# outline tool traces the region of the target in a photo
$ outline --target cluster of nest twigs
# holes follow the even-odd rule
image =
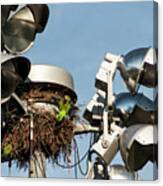
[[[71,143],[74,135],[73,131],[74,121],[77,115],[77,108],[75,104],[71,100],[71,108],[69,112],[65,118],[61,121],[57,123],[56,117],[57,111],[54,109],[48,109],[49,105],[42,108],[38,107],[34,107],[35,103],[41,100],[42,103],[47,103],[54,106],[53,100],[61,100],[65,103],[65,98],[63,93],[56,91],[56,92],[49,90],[43,90],[36,88],[38,89],[32,89],[26,92],[21,95],[21,99],[28,107],[30,111],[30,114],[23,114],[20,116],[15,115],[15,117],[10,117],[7,123],[6,127],[7,129],[3,135],[2,142],[2,161],[8,161],[10,162],[15,159],[19,168],[26,167],[29,161],[31,152],[39,151],[44,153],[45,157],[49,159],[56,160],[61,154],[67,157],[71,152]],[[31,129],[30,124],[33,120],[33,141],[30,140]]]

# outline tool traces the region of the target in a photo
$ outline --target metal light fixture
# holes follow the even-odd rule
[[[155,104],[154,102],[153,102],[148,98],[142,94],[138,93],[140,94],[133,95],[129,93],[121,93],[117,95],[114,103],[115,109],[115,114],[117,114],[122,120],[122,125],[124,126],[128,126],[139,123],[148,124],[148,123],[155,124],[156,109]]]
[[[120,140],[120,151],[123,159],[128,170],[132,171],[136,171],[141,169],[148,161],[157,162],[157,145],[158,141],[157,136],[157,126],[155,125],[148,125],[138,124],[140,125],[135,125],[128,127],[121,137]]]
[[[25,81],[29,73],[30,69],[30,62],[27,58],[20,56],[19,56],[3,55],[2,57],[1,74],[1,85],[2,91],[1,93],[2,103],[9,99],[11,95],[15,90],[17,86]]]
[[[6,21],[2,29],[2,38],[3,42],[2,49],[4,49],[4,48],[9,52],[13,54],[20,54],[26,52],[33,44],[36,34],[37,33],[39,33],[43,31],[46,25],[48,18],[49,14],[49,10],[46,4],[42,5],[27,5],[18,10],[17,12]]]
[[[108,61],[104,60],[104,62],[103,60],[98,71],[96,75],[95,82],[95,87],[98,89],[106,92],[107,90],[107,82],[108,84],[107,79],[107,75],[109,67],[110,67]]]
[[[89,103],[84,113],[84,117],[89,121],[90,125],[96,125],[103,124],[103,129],[102,127],[98,130],[103,130],[101,135],[96,143],[91,147],[90,154],[96,153],[105,163],[105,165],[109,165],[120,148],[121,155],[125,163],[125,167],[117,166],[109,168],[110,179],[136,179],[134,172],[142,168],[148,161],[157,162],[157,128],[156,124],[157,116],[157,98],[153,101],[138,92],[139,85],[143,85],[147,87],[155,88],[157,85],[157,69],[156,64],[157,60],[156,55],[156,50],[152,48],[147,48],[145,49],[138,49],[129,53],[125,56],[120,56],[107,53],[96,75],[95,84],[97,91]],[[131,93],[123,93],[116,95],[113,94],[113,81],[117,70],[119,70],[124,81]],[[104,166],[95,162],[96,164],[94,171],[90,157],[88,165],[90,167],[86,178],[93,178],[94,176],[98,179],[106,179]],[[98,93],[98,91],[104,92],[103,96]]]
[[[83,117],[93,126],[99,126],[101,123],[103,119],[103,113],[105,102],[106,93],[100,90],[97,90],[97,91],[88,104],[85,111],[84,112]]]
[[[131,51],[125,55],[124,56],[124,62],[126,70],[128,74],[135,82],[135,91],[136,91],[139,85],[143,85],[147,87],[152,88],[157,86],[157,51],[155,48],[151,48],[151,47],[149,48],[139,48]]]
[[[125,55],[115,55],[110,53],[106,53],[105,58],[100,67],[97,74],[96,73],[95,87],[101,90],[106,91],[107,89],[108,80],[107,79],[107,74],[111,71],[111,67],[113,72],[114,70],[113,79],[117,70],[119,70],[123,79],[126,83],[127,87],[132,93],[136,93],[138,90],[139,85],[143,85],[149,88],[153,88],[157,86],[157,50],[154,48],[149,47],[151,48],[139,48],[131,51]],[[112,62],[112,66],[110,65]]]

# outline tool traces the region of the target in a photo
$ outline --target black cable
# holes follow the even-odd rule
[[[59,163],[55,160],[54,160],[57,165],[62,168],[66,169],[70,169],[76,166],[83,161],[89,152],[89,150],[88,150],[81,159],[72,165],[66,166]]]
[[[77,173],[78,175],[77,166],[74,167],[75,178],[77,179],[78,178]],[[77,162],[77,156],[76,153],[77,155],[76,150],[75,148],[74,155],[74,162]]]
[[[70,169],[75,168],[74,172],[75,174],[75,178],[79,177],[78,176],[77,173],[78,175],[77,170],[77,165],[79,169],[79,170],[82,175],[86,176],[88,172],[88,156],[87,159],[86,170],[85,172],[82,170],[81,163],[88,155],[90,151],[90,148],[94,142],[91,140],[93,140],[92,135],[93,137],[92,133],[91,133],[89,145],[88,151],[86,151],[86,153],[82,156],[84,157],[80,158],[80,154],[78,145],[75,139],[73,139],[76,146],[76,150],[74,151],[77,151],[73,153],[75,153],[74,155],[74,159],[75,163],[72,165],[65,166],[65,165],[59,163],[56,159],[52,158],[52,159],[56,164],[58,166],[64,169]],[[51,156],[43,141],[41,140],[40,142],[42,145],[47,154],[51,157]]]
[[[86,171],[85,172],[83,171],[81,165],[81,161],[78,165],[79,170],[82,175],[86,176],[88,172],[88,156],[87,158],[86,162],[87,160],[86,167]],[[74,142],[76,146],[77,150],[77,155],[79,161],[80,159],[80,154],[78,145],[75,139],[74,138]],[[92,145],[92,141],[91,143],[92,139],[92,135],[91,133],[90,139],[89,150]]]
[[[52,159],[56,164],[57,165],[61,167],[62,168],[67,169],[74,168],[79,162],[74,163],[76,164],[66,166],[58,163],[56,159],[52,158]],[[44,143],[42,140],[41,143],[42,144],[44,149],[48,155],[49,156],[51,157],[51,155],[44,144]],[[85,156],[86,156],[88,152],[84,155]],[[84,158],[85,158],[85,157],[84,156]]]
[[[86,152],[80,160],[80,156],[78,157],[78,161],[73,164],[74,165],[65,166],[59,163],[55,160],[55,163],[62,168],[67,169],[73,168],[74,167],[80,164],[86,157],[89,153],[90,149],[90,148],[92,145],[92,132],[91,135],[90,140],[90,144],[88,150],[87,152],[86,150]],[[88,168],[88,160],[87,162],[87,170]],[[80,171],[81,166],[79,169]],[[80,172],[83,173],[83,171]],[[86,173],[82,174],[85,175],[85,174]],[[78,153],[79,155],[79,150]]]
[[[76,140],[74,138],[74,140],[76,147],[76,154],[79,162],[80,158],[80,155],[78,146]],[[87,169],[86,167],[86,172],[83,172],[82,168],[81,167],[81,161],[78,165],[79,170],[81,174],[85,176],[87,173]]]
[[[90,146],[87,152],[86,150],[86,152],[81,159],[80,159],[72,165],[65,166],[65,165],[59,163],[56,159],[52,158],[52,159],[56,164],[58,166],[64,169],[72,169],[73,168],[83,161],[88,154],[89,152]],[[51,157],[51,155],[45,145],[43,141],[41,140],[40,142],[42,145],[47,154]]]
[[[88,158],[87,156],[86,170],[85,172],[83,171],[80,163],[81,163],[81,161],[78,165],[79,170],[82,175],[86,176],[88,172]],[[77,153],[78,161],[80,160],[80,154],[79,150],[78,145],[75,139],[74,138],[74,142],[75,144],[77,149]],[[89,150],[92,145],[92,132],[90,137]]]

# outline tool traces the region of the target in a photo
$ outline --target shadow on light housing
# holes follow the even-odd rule
[[[30,62],[27,58],[20,56],[18,57],[12,57],[3,62],[1,66],[1,88],[2,90],[1,95],[2,99],[5,98],[9,97],[16,89],[16,88],[19,84],[24,82],[28,76],[30,69]]]
[[[131,51],[124,56],[124,61],[126,68],[127,72],[128,72],[130,77],[136,82],[136,86],[135,88],[136,90],[139,84],[140,84],[150,88],[155,87],[156,87],[157,83],[157,53],[156,49],[152,48],[140,48]]]
[[[130,93],[121,93],[117,95],[115,100],[114,105],[116,112],[115,114],[121,118],[122,120],[122,125],[124,126],[128,126],[133,125],[139,123],[147,124],[149,123],[154,124],[156,123],[155,119],[156,120],[155,116],[156,116],[157,109],[155,106],[155,102],[154,102],[142,94],[138,93],[140,94],[133,95]]]
[[[126,130],[123,134],[120,139],[120,149],[121,155],[123,159],[128,170],[133,171],[137,171],[143,168],[143,167],[148,161],[157,162],[157,126],[155,125],[148,125],[138,124],[140,125],[135,125],[131,126],[128,128]]]

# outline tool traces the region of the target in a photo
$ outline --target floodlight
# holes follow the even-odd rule
[[[122,135],[120,139],[120,151],[123,159],[128,170],[133,171],[138,171],[138,170],[143,168],[143,167],[148,161],[152,161],[153,162],[157,161],[157,142],[158,144],[157,135],[157,126],[155,125],[148,125],[139,124],[128,127],[126,130]]]
[[[135,172],[131,171],[129,171],[125,168],[126,167],[118,164],[114,164],[116,165],[112,165],[108,167],[108,174],[109,180],[136,180],[136,176]]]
[[[2,63],[1,68],[1,83],[2,93],[1,91],[2,102],[4,101],[2,100],[8,99],[15,90],[17,86],[21,83],[23,83],[26,79],[29,73],[30,69],[30,61],[26,58],[21,56],[17,56],[3,55]]]
[[[83,117],[93,126],[99,126],[101,123],[103,119],[103,113],[105,102],[106,93],[100,90],[97,90],[97,94],[96,92],[94,96],[93,96],[91,100],[88,104],[85,111],[84,112]]]
[[[2,29],[2,38],[4,46],[1,47],[4,48],[9,52],[15,54],[20,54],[26,52],[33,44],[36,34],[37,33],[39,33],[43,31],[46,25],[48,18],[49,14],[49,10],[47,6],[48,5],[26,5],[19,10],[12,16],[8,19]]]
[[[133,95],[129,93],[121,93],[117,95],[116,94],[116,98],[114,104],[115,109],[115,113],[121,118],[123,122],[122,123],[123,125],[128,126],[139,123],[147,124],[150,123],[155,123],[155,119],[156,111],[155,103],[153,102],[148,98],[142,94],[138,93],[140,94]]]
[[[113,79],[116,72],[118,69],[120,71],[121,75],[124,80],[126,84],[128,89],[133,93],[137,93],[139,85],[143,85],[149,88],[153,88],[157,86],[157,50],[154,48],[139,48],[134,50],[133,50],[123,56],[124,55],[115,55],[110,53],[106,53],[105,58],[100,67],[96,75],[95,86],[97,88],[106,92],[109,83],[107,77],[110,72],[112,72],[112,79]]]
[[[143,85],[150,88],[156,87],[157,83],[157,50],[153,48],[139,48],[134,50],[133,50],[128,53],[125,55],[124,56],[124,62],[126,70],[129,75],[135,82],[135,89],[136,91],[139,85]]]
[[[111,83],[107,82],[110,80],[108,78],[113,81],[114,77],[116,73],[117,68],[118,70],[119,63],[122,63],[123,61],[123,57],[120,55],[115,55],[110,53],[106,53],[106,54],[103,61],[102,62],[98,71],[96,75],[95,83],[95,87],[100,90],[107,92],[108,86]]]
[[[109,63],[108,62],[104,60],[101,64],[101,65],[96,75],[95,83],[95,87],[98,89],[106,92],[107,88],[107,82],[108,84],[107,79],[107,75],[109,67]]]

